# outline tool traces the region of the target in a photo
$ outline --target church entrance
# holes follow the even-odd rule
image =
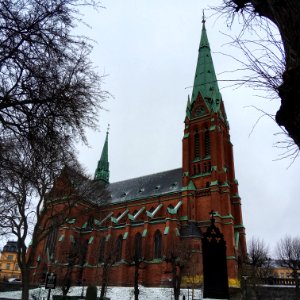
[[[203,236],[202,241],[203,263],[203,270],[204,284],[203,297],[206,298],[229,299],[228,279],[227,272],[226,247],[226,243],[223,235],[220,231],[218,227],[215,226],[215,220],[213,216],[213,210],[211,213],[211,225],[207,229]]]

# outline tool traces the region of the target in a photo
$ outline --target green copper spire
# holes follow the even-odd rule
[[[106,137],[102,152],[100,160],[98,161],[98,165],[95,172],[95,176],[94,179],[97,180],[101,180],[105,182],[105,183],[109,183],[109,171],[108,152],[108,142],[109,126],[106,133]]]
[[[191,116],[191,106],[190,97],[188,94],[188,98],[186,110],[186,115],[190,120]]]
[[[193,88],[192,99],[191,104],[193,104],[197,97],[199,93],[205,101],[208,107],[211,111],[218,112],[220,108],[221,96],[218,85],[211,54],[210,47],[205,26],[205,18],[203,13],[202,27],[202,31],[199,49],[198,52],[198,58],[195,76]]]

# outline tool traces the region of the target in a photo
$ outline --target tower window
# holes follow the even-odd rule
[[[195,158],[201,157],[200,156],[200,144],[199,137],[199,133],[197,133],[199,132],[195,133],[194,138],[194,144],[195,150],[194,148],[195,154]]]
[[[210,136],[209,131],[210,130],[206,129],[204,135],[205,152],[205,156],[209,156],[210,152]]]
[[[193,173],[196,174],[197,174],[196,165],[193,165]]]

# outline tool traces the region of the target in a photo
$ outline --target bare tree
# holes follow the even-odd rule
[[[172,237],[171,241],[170,241],[168,246],[165,250],[165,261],[170,264],[171,268],[172,280],[172,284],[174,296],[174,300],[179,300],[180,293],[181,287],[181,283],[184,270],[187,266],[191,258],[192,254],[192,250],[190,246],[187,241],[178,237]]]
[[[102,274],[101,285],[100,300],[103,300],[106,294],[108,283],[109,285],[109,272],[116,260],[116,257],[115,248],[113,244],[112,239],[106,242],[104,237],[100,242],[100,247],[99,260],[102,264]]]
[[[68,0],[29,0],[25,1],[13,0],[3,0],[0,4],[0,124],[0,137],[1,141],[9,136],[18,137],[22,136],[29,144],[37,147],[41,144],[45,147],[46,143],[60,142],[67,143],[71,137],[78,136],[84,139],[84,126],[94,126],[97,109],[101,107],[101,103],[106,97],[106,93],[101,90],[101,78],[92,67],[89,57],[92,48],[87,38],[76,36],[72,34],[78,20],[78,7],[83,4],[88,5],[97,5],[92,1]]]
[[[255,52],[249,53],[248,49],[244,47],[246,43],[240,43],[238,46],[242,48],[248,55],[251,71],[256,69],[260,79],[263,71],[265,77],[270,83],[273,81],[275,89],[281,99],[281,106],[276,115],[276,121],[280,126],[284,126],[288,134],[294,141],[296,145],[300,148],[300,105],[298,100],[300,92],[299,84],[300,76],[300,46],[299,42],[300,38],[300,22],[298,16],[300,12],[300,2],[296,0],[277,1],[267,0],[223,0],[221,11],[229,16],[229,22],[231,23],[236,15],[241,17],[243,29],[242,27],[241,35],[248,28],[255,31],[255,26],[258,26],[257,31],[266,26],[272,24],[277,28],[281,38],[281,42],[284,54],[283,59],[285,64],[278,69],[281,73],[277,73],[277,78],[274,82],[274,69],[268,60],[261,63],[261,59],[260,54],[256,54]],[[270,39],[266,43],[272,46],[272,35]],[[272,56],[271,51],[267,51],[267,58]],[[259,87],[261,83],[257,80],[254,84]],[[257,69],[257,63],[259,64],[259,68]],[[264,85],[265,80],[261,81]],[[278,47],[278,40],[276,40],[277,45]],[[262,50],[267,50],[268,47]]]
[[[2,160],[2,168],[0,174],[0,229],[3,234],[8,234],[13,235],[17,240],[18,256],[18,263],[20,267],[22,276],[22,299],[28,299],[29,279],[29,275],[30,267],[35,256],[35,251],[39,243],[66,221],[77,201],[77,197],[76,190],[71,188],[69,194],[65,194],[66,198],[63,206],[50,201],[48,196],[55,179],[67,161],[67,157],[61,157],[65,154],[53,148],[50,157],[48,151],[42,152],[44,159],[42,160],[38,157],[27,155],[23,145],[16,143],[10,147],[8,160]],[[31,237],[31,245],[29,251],[26,250],[27,239]],[[74,157],[69,156],[69,163],[74,163]],[[76,176],[82,178],[80,174]]]
[[[98,6],[97,2],[92,0],[83,1],[79,0],[2,0],[0,4],[0,176],[0,234],[12,234],[16,236],[19,250],[18,259],[22,274],[23,282],[22,300],[28,299],[29,267],[38,243],[56,227],[63,223],[70,212],[75,200],[72,196],[75,190],[70,189],[69,202],[62,208],[47,199],[47,195],[53,186],[54,180],[66,164],[74,164],[73,145],[76,137],[85,141],[84,127],[96,127],[96,114],[107,95],[101,88],[101,77],[95,71],[89,59],[92,48],[88,38],[74,35],[74,30],[79,20],[79,6],[86,5],[94,7]],[[32,234],[32,241],[30,249],[26,257],[26,240]]]
[[[299,282],[299,275],[298,273],[300,269],[300,239],[299,237],[295,237],[286,236],[286,237],[281,239],[277,244],[276,253],[278,260],[282,267],[290,268],[292,277],[295,279],[296,285],[296,299],[300,299]]]
[[[246,263],[243,269],[242,276],[250,276],[248,281],[251,285],[258,298],[259,294],[258,284],[260,284],[262,280],[270,277],[274,275],[273,269],[271,265],[270,253],[269,248],[264,241],[258,238],[253,237],[247,244],[248,246],[248,255]]]

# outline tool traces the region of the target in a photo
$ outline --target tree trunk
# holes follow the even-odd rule
[[[295,288],[296,300],[300,300],[300,296],[299,283],[299,278],[297,270],[294,271],[295,284]]]
[[[296,145],[300,148],[300,63],[300,21],[299,17],[300,13],[300,0],[286,0],[282,1],[266,0],[233,0],[231,1],[237,5],[237,9],[242,9],[246,5],[252,4],[255,13],[268,19],[277,26],[282,39],[285,55],[285,71],[283,75],[283,82],[279,89],[279,95],[281,99],[281,105],[276,115],[276,121],[280,126],[284,126],[289,135],[294,141]]]
[[[139,278],[139,264],[141,264],[137,261],[135,262],[135,266],[134,283],[134,296],[135,300],[138,300],[139,298],[139,290],[138,286]]]
[[[102,280],[100,296],[100,300],[103,300],[105,295],[108,282],[108,271],[109,267],[108,264],[104,263],[103,267],[102,276]]]
[[[29,268],[26,264],[25,266],[23,266],[21,270],[22,278],[22,300],[28,300],[29,298]]]

